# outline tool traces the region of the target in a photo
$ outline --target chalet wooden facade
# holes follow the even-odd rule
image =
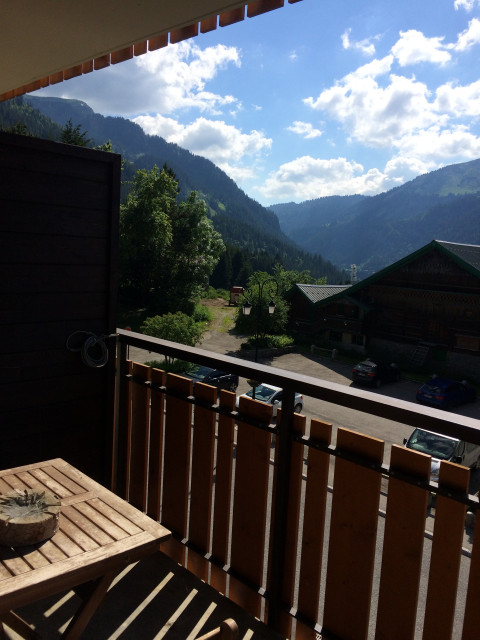
[[[480,355],[480,246],[460,244],[434,240],[427,245],[363,281],[330,294],[330,289],[320,286],[298,285],[292,296],[291,326],[303,327],[317,343],[332,346],[339,346],[365,353],[373,351],[384,353],[397,360],[414,359],[419,366],[429,359],[450,368],[471,372],[478,368],[478,359]]]

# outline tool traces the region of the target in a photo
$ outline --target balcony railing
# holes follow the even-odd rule
[[[480,517],[477,521],[471,551],[463,549],[466,509],[478,509],[478,496],[469,495],[469,469],[442,461],[438,484],[430,481],[430,457],[394,444],[386,465],[384,441],[369,436],[312,419],[293,413],[295,392],[371,415],[450,435],[480,445],[480,421],[287,371],[119,330],[118,372],[113,485],[116,491],[173,531],[173,537],[163,551],[285,637],[358,639],[369,638],[478,638],[480,626]],[[283,387],[283,406],[274,422],[271,406],[242,397],[237,411],[235,394],[197,383],[193,392],[191,380],[127,360],[128,345]],[[429,492],[436,494],[434,531],[429,540],[425,532]]]

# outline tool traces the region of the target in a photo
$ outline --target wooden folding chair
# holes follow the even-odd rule
[[[204,635],[197,638],[197,640],[211,640],[215,639],[222,640],[236,640],[238,637],[238,626],[233,619],[229,618],[221,622],[220,626]]]

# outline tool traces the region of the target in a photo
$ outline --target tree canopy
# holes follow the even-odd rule
[[[285,270],[280,264],[276,264],[273,270],[273,277],[266,272],[258,271],[252,274],[248,280],[245,293],[245,298],[251,305],[250,315],[245,315],[241,305],[238,309],[235,324],[237,332],[255,334],[262,340],[267,334],[280,334],[284,332],[288,320],[289,304],[286,299],[286,295],[296,283],[311,284],[326,284],[326,278],[313,278],[308,270],[301,271]],[[276,306],[272,315],[268,311],[268,306],[272,300]]]
[[[63,128],[61,132],[59,140],[64,143],[69,144],[85,147],[89,146],[92,142],[91,139],[87,138],[87,132],[81,130],[82,128],[80,124],[79,124],[74,127],[70,118],[66,124]]]
[[[178,182],[172,171],[165,166],[160,170],[156,166],[149,170],[137,170],[125,204],[121,207],[120,230],[120,258],[121,288],[132,298],[160,314],[179,311],[191,312],[194,300],[208,283],[208,279],[224,249],[224,245],[219,233],[215,231],[211,222],[207,217],[205,204],[193,190],[184,202],[178,203]]]

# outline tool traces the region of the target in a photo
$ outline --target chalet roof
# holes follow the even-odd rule
[[[434,240],[423,247],[365,279],[351,286],[348,292],[348,297],[351,298],[355,293],[363,288],[376,282],[388,274],[399,269],[405,265],[422,256],[427,254],[436,249],[447,255],[458,264],[467,271],[480,278],[480,246],[449,242],[437,240]],[[328,298],[340,298],[344,292],[341,291],[335,294],[332,293]],[[320,299],[317,301],[320,307],[327,298]]]
[[[478,245],[464,244],[441,241],[436,241],[438,245],[442,248],[456,260],[468,268],[469,271],[476,272],[480,278],[480,246]]]
[[[323,285],[301,284],[296,284],[296,287],[306,296],[308,300],[314,304],[320,301],[323,301],[331,297],[342,293],[352,285]]]
[[[284,6],[285,0],[177,0],[173,1],[147,0],[83,0],[79,2],[60,2],[56,0],[0,0],[1,29],[0,46],[0,58],[3,62],[0,72],[0,101],[12,98],[134,57],[215,29],[219,26],[226,26],[260,14]],[[287,0],[293,4],[301,0]]]

